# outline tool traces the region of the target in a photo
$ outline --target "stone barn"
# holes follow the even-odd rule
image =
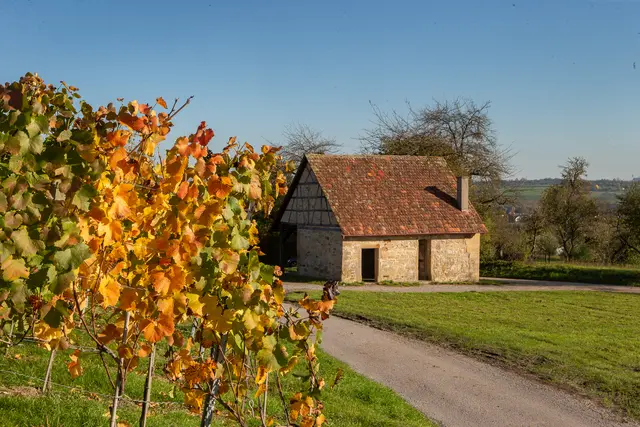
[[[480,236],[486,229],[480,217],[469,201],[469,178],[455,177],[443,158],[414,156],[344,155],[322,155],[310,154],[302,160],[274,223],[282,237],[296,230],[298,273],[305,276],[348,282],[371,281],[410,281],[427,280],[439,282],[465,281],[472,282],[479,280],[479,262]]]

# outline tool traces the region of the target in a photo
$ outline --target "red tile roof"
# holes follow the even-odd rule
[[[316,175],[344,236],[382,236],[486,233],[486,229],[480,217],[470,203],[469,211],[461,211],[457,205],[457,180],[442,157],[409,156],[351,155],[323,155],[311,154],[300,164],[302,169],[307,161]]]

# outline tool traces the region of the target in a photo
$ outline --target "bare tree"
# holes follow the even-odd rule
[[[405,117],[396,111],[387,114],[372,104],[375,116],[373,128],[366,130],[361,138],[362,148],[365,153],[382,154],[436,156],[443,156],[456,174],[473,176],[474,189],[472,196],[477,204],[494,205],[509,202],[509,192],[501,187],[501,180],[511,175],[513,171],[510,162],[513,153],[499,145],[488,111],[490,107],[489,102],[478,105],[470,99],[454,99],[453,101],[437,102],[433,105],[416,110],[409,105],[409,112]]]
[[[291,124],[284,129],[283,136],[285,142],[282,152],[283,156],[286,161],[293,161],[298,165],[305,154],[335,154],[340,152],[341,146],[334,138],[325,137],[321,131],[312,128],[304,124]]]

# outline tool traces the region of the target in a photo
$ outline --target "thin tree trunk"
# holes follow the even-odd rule
[[[146,427],[147,416],[148,410],[150,403],[150,396],[152,383],[152,379],[154,370],[155,357],[156,347],[153,343],[151,353],[149,357],[149,364],[148,371],[145,384],[144,393],[144,399],[142,408],[142,412],[139,425],[142,427]]]
[[[210,383],[210,388],[209,392],[206,396],[203,408],[200,427],[210,427],[212,423],[216,398],[218,394],[220,383],[220,379],[217,378]],[[212,349],[212,355],[216,363],[221,363],[223,360],[227,342],[227,334],[224,334],[221,338],[220,344]]]
[[[10,344],[6,347],[5,352],[5,356],[8,355],[9,351],[13,344],[13,340],[12,342],[13,336],[13,331],[14,329],[15,321],[16,320],[12,319],[10,327],[9,336],[9,340]]]
[[[124,359],[119,357],[118,362],[117,373],[116,386],[114,391],[114,395],[111,410],[111,418],[110,427],[117,427],[117,409],[120,397],[124,391]],[[124,321],[122,342],[126,343],[128,331],[128,327],[130,315],[129,311],[125,311],[125,316]]]
[[[128,338],[128,329],[130,316],[130,312],[125,311],[125,316],[123,330],[123,335],[122,344],[125,346]],[[122,370],[119,395],[123,395],[125,390],[126,374],[124,371],[126,368],[124,364],[124,360],[122,360],[120,366],[120,370]]]
[[[265,380],[265,388],[263,405],[262,410],[262,414],[261,419],[263,424],[265,424],[266,420],[267,399],[268,392],[269,378],[269,373],[267,373],[267,376]]]
[[[51,389],[51,375],[53,364],[56,354],[56,349],[52,349],[50,353],[50,355],[46,372],[43,385],[42,388],[42,393],[44,393]]]

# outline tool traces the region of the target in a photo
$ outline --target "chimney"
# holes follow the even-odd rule
[[[458,206],[461,211],[468,211],[469,207],[469,177],[465,176],[460,176],[462,177],[457,177],[457,198]]]

